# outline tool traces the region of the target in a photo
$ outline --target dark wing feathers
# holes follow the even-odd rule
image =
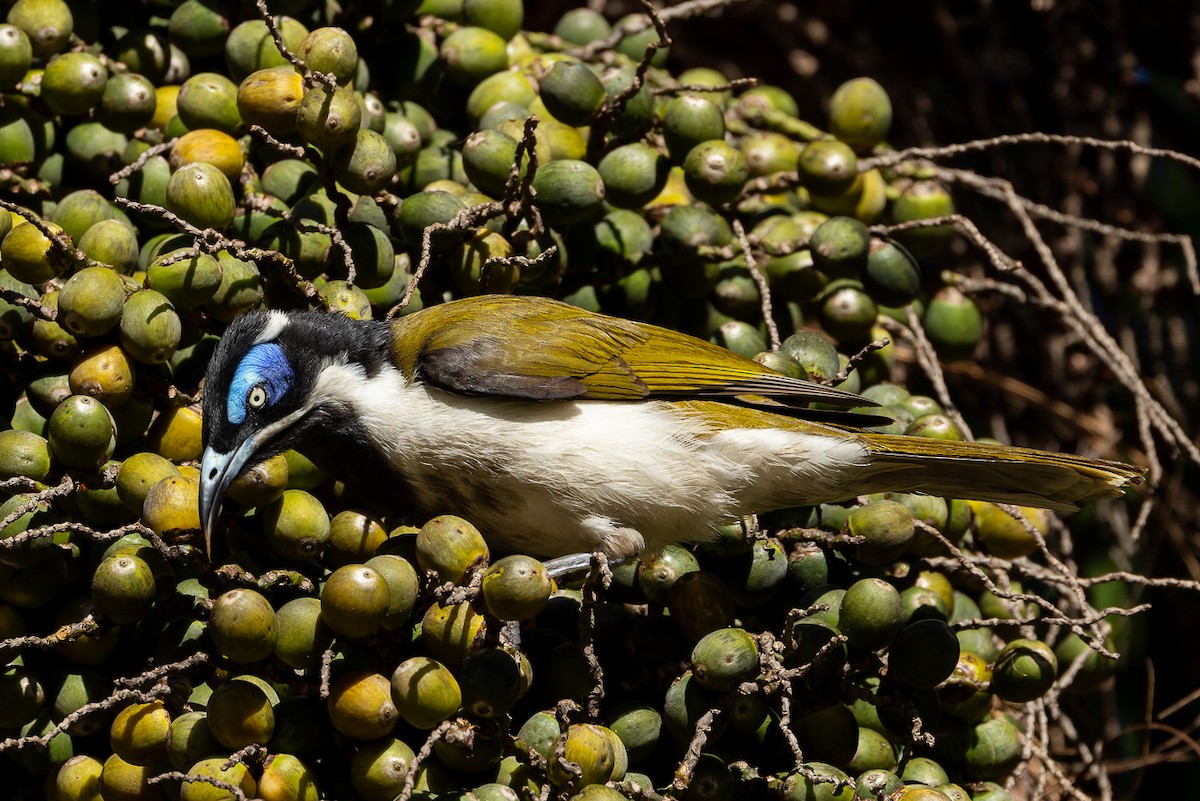
[[[539,400],[579,398],[602,400],[677,399],[704,398],[766,408],[781,414],[798,414],[800,405],[814,401],[844,407],[872,406],[871,401],[835,388],[785,377],[723,348],[668,329],[595,314],[549,299],[486,295],[435,306],[394,322],[396,364],[409,375],[432,385],[459,392]]]

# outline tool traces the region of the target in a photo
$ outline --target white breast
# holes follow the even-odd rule
[[[421,493],[451,507],[430,512],[460,514],[478,525],[494,544],[545,555],[585,552],[599,546],[614,555],[626,556],[673,542],[705,540],[711,536],[712,527],[751,512],[828,500],[866,454],[854,441],[769,429],[743,429],[709,432],[694,417],[678,413],[669,403],[584,401],[537,403],[460,396],[406,381],[399,372],[387,369],[369,380],[356,365],[333,365],[322,371],[314,396],[350,405],[390,464]]]

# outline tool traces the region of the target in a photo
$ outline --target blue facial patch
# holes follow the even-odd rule
[[[248,410],[248,395],[253,388],[260,385],[266,390],[266,406],[272,405],[286,392],[293,382],[294,372],[281,346],[272,342],[256,344],[247,352],[238,365],[232,379],[227,397],[227,417],[230,423],[240,424],[245,420]]]

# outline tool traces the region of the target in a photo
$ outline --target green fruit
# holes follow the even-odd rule
[[[74,30],[74,17],[68,4],[62,0],[18,0],[8,9],[7,22],[21,29],[29,37],[34,57],[46,58],[62,50],[67,45]]]
[[[479,228],[452,257],[450,275],[458,289],[465,294],[509,294],[521,275],[519,266],[506,259],[513,254],[511,244],[500,234]]]
[[[928,337],[941,356],[948,359],[967,358],[975,349],[983,335],[983,317],[977,305],[968,297],[955,287],[944,287],[931,298],[926,308],[923,321]]]
[[[354,671],[342,677],[331,688],[327,704],[329,721],[338,732],[354,740],[374,740],[388,735],[396,725],[399,716],[396,705],[392,702],[391,685],[386,677],[365,671]]]
[[[857,284],[833,284],[820,299],[819,319],[824,330],[840,342],[857,343],[869,341],[878,313],[877,305]]]
[[[1072,669],[1076,660],[1082,659],[1082,664],[1075,670],[1073,680],[1064,688],[1071,693],[1084,694],[1094,691],[1116,672],[1119,663],[1117,659],[1108,658],[1089,646],[1080,636],[1072,632],[1066,635],[1056,644],[1054,652],[1059,668],[1060,677]],[[1113,644],[1106,638],[1104,646],[1113,651]]]
[[[440,50],[440,56],[448,78],[460,86],[473,87],[485,78],[507,68],[508,62],[505,39],[491,31],[481,27],[463,26],[453,31],[443,40]]]
[[[929,787],[943,784],[949,781],[946,771],[939,763],[928,757],[915,757],[908,760],[900,776],[908,785],[919,784]]]
[[[788,337],[781,345],[782,352],[791,356],[804,368],[810,380],[826,382],[838,373],[839,367],[837,350],[827,338],[816,332],[802,331]]]
[[[220,5],[209,0],[185,0],[174,9],[169,19],[168,26],[171,41],[192,58],[205,58],[222,54],[231,27],[230,20],[221,13]]]
[[[809,244],[815,266],[831,278],[859,278],[867,264],[870,236],[869,231],[863,223],[851,217],[835,216],[820,224],[812,234]]]
[[[80,754],[72,757],[57,767],[47,786],[52,788],[51,795],[65,801],[74,801],[78,799],[101,799],[101,775],[104,764],[92,756]]]
[[[0,341],[8,342],[20,338],[22,334],[30,330],[33,322],[32,314],[24,307],[11,302],[7,298],[0,297]],[[38,292],[30,285],[15,279],[6,272],[0,270],[0,288],[29,299],[34,299],[38,297]]]
[[[319,500],[307,492],[297,489],[290,489],[283,492],[280,497],[263,510],[263,529],[270,547],[278,554],[286,559],[303,560],[312,559],[319,555],[329,541],[331,529],[328,514]]]
[[[718,138],[700,143],[690,150],[683,162],[684,176],[688,188],[697,199],[714,206],[734,201],[739,197],[749,175],[748,165],[742,153]]]
[[[847,705],[836,701],[826,701],[815,708],[801,710],[792,720],[792,728],[801,747],[806,755],[835,764],[850,764],[857,747],[859,728],[853,712]]]
[[[644,58],[652,44],[661,43],[659,35],[652,25],[645,24],[648,20],[641,14],[630,14],[618,20],[616,28],[631,24],[641,24],[645,26],[639,32],[626,35],[617,43],[616,51],[635,61],[639,61]],[[662,46],[655,51],[650,62],[652,66],[660,68],[664,66],[668,57],[669,48]]]
[[[457,678],[462,694],[462,707],[467,714],[483,720],[492,720],[507,714],[519,698],[522,680],[517,660],[514,656],[498,648],[485,648],[470,654],[459,669]]]
[[[899,594],[892,585],[880,579],[871,578],[858,580],[847,589],[839,608],[838,627],[849,639],[850,645],[867,650],[877,650],[892,641],[903,625],[903,609]]]
[[[153,83],[159,84],[165,81],[167,71],[171,66],[172,49],[166,32],[159,28],[133,27],[118,38],[108,51],[109,56],[124,64],[131,72],[143,75]]]
[[[404,661],[396,669],[391,678],[391,690],[392,698],[399,713],[410,725],[420,729],[431,729],[458,710],[462,703],[461,690],[454,676],[444,665],[433,659],[417,656]]]
[[[176,101],[176,109],[180,120],[189,130],[211,129],[232,135],[242,126],[243,121],[238,104],[238,87],[227,77],[218,73],[205,72],[191,76],[181,85]]]
[[[754,132],[742,138],[739,147],[746,159],[751,178],[783,172],[793,172],[797,170],[801,145],[788,137],[772,132]]]
[[[462,518],[452,515],[443,515],[430,520],[421,529],[416,538],[416,559],[422,570],[436,572],[440,581],[456,583],[461,582],[467,569],[476,563],[485,561],[488,555],[488,548],[482,536],[474,526]]]
[[[235,209],[235,200],[233,190],[227,177],[215,166],[200,161],[182,166],[173,173],[167,185],[166,208],[198,228],[212,228],[222,231],[232,223]]]
[[[277,657],[291,667],[300,670],[311,670],[320,664],[321,656],[332,640],[332,634],[321,618],[321,603],[317,598],[301,597],[287,602],[276,611],[277,637],[274,652]]]
[[[693,148],[702,143],[714,140],[723,140],[725,135],[724,115],[720,106],[708,98],[693,94],[684,94],[670,101],[663,114],[663,134],[671,160],[682,164]]]
[[[857,749],[853,757],[847,764],[847,769],[855,773],[860,773],[870,770],[892,770],[896,768],[897,764],[895,749],[885,735],[869,728],[860,727],[858,731]]]
[[[569,126],[587,125],[603,104],[606,96],[603,84],[589,66],[579,61],[571,59],[554,63],[539,82],[540,97],[546,108],[556,118]]]
[[[1058,660],[1048,645],[1038,640],[1018,639],[1008,643],[997,658],[993,667],[990,689],[992,693],[1006,701],[1023,703],[1042,697],[1052,686],[1058,675]]]
[[[720,695],[702,687],[689,670],[673,681],[666,693],[662,708],[663,723],[674,738],[681,743],[690,742],[700,719],[711,709],[718,706],[720,702]],[[728,726],[728,716],[722,715],[715,718],[708,740],[709,747],[719,740]]]
[[[912,539],[915,531],[913,515],[907,507],[895,501],[883,500],[871,502],[854,510],[849,516],[848,523],[851,536],[864,538],[856,547],[855,557],[866,564],[883,564],[893,561],[903,553]]]
[[[0,112],[0,158],[7,164],[32,163],[38,156],[39,147],[29,115],[15,109],[3,108]]]
[[[524,16],[524,0],[463,0],[461,12],[463,19],[466,23],[484,28],[494,32],[505,40],[511,39],[520,31]]]
[[[91,593],[97,613],[117,624],[130,625],[141,619],[153,606],[156,592],[154,576],[149,565],[137,556],[127,555],[107,558],[96,568],[92,578]]]
[[[421,640],[437,660],[455,666],[461,664],[484,629],[484,616],[478,613],[467,603],[455,603],[443,607],[434,603],[428,608],[421,622]]]
[[[599,13],[589,8],[576,8],[568,11],[561,16],[555,25],[554,34],[570,44],[577,45],[585,45],[592,41],[607,37],[611,32],[611,27],[605,18]]]
[[[542,563],[530,557],[519,555],[512,555],[499,560],[488,568],[484,575],[482,586],[483,599],[489,613],[502,620],[525,620],[535,617],[545,606],[551,594],[552,582]]]
[[[120,133],[130,134],[150,124],[158,104],[158,97],[155,93],[155,89],[149,78],[135,72],[123,72],[109,78],[100,99],[100,108],[96,109],[96,118],[105,127]]]
[[[297,113],[297,129],[301,136],[311,144],[327,152],[353,143],[362,124],[362,113],[357,99],[351,90],[339,87],[331,91],[319,83],[309,88],[305,93]]]
[[[365,564],[383,577],[389,588],[389,606],[383,622],[384,629],[396,629],[408,620],[416,603],[420,587],[420,583],[415,570],[407,559],[391,554],[383,554],[367,559]]]
[[[904,787],[903,780],[890,770],[880,769],[871,769],[863,772],[855,779],[855,788],[854,801],[876,801],[880,799],[890,799],[901,791]]]
[[[363,744],[354,754],[349,763],[349,778],[354,790],[366,801],[390,801],[400,794],[416,754],[404,741],[389,737]]]
[[[643,557],[637,568],[638,583],[643,593],[654,603],[663,604],[667,603],[669,591],[674,583],[685,574],[699,570],[699,563],[691,552],[679,546],[669,545],[657,552]]]
[[[171,718],[161,699],[144,703],[135,703],[125,707],[114,718],[109,734],[109,742],[115,754],[130,764],[140,766],[149,766],[163,761],[167,755],[167,741]]]
[[[787,574],[787,556],[779,541],[772,538],[765,538],[754,542],[742,552],[732,557],[721,568],[720,573],[738,604],[746,607],[761,605],[776,595],[782,587]]]
[[[908,251],[894,243],[882,240],[872,240],[863,276],[864,288],[880,305],[899,307],[913,302],[920,288],[921,274],[919,265]]]
[[[739,628],[726,628],[711,632],[698,641],[691,654],[691,665],[694,678],[702,687],[717,692],[725,692],[733,689],[743,682],[753,680],[759,673],[759,654],[757,642],[749,633]]]
[[[123,212],[93,189],[73,191],[64,197],[55,208],[51,216],[52,222],[59,226],[74,240],[79,241],[90,228],[101,221],[110,220],[118,220],[126,225],[130,225],[130,220]]]
[[[954,634],[942,620],[917,620],[900,631],[892,642],[889,649],[889,676],[894,676],[912,687],[930,690],[952,675],[958,661],[960,645]]]
[[[26,431],[9,430],[0,432],[0,482],[19,476],[43,482],[49,474],[51,466],[49,444],[42,436]]]
[[[605,189],[605,199],[611,204],[623,209],[638,209],[651,201],[661,193],[667,181],[670,166],[668,160],[656,149],[644,143],[637,142],[615,148],[607,153],[598,163],[597,168]]]
[[[592,784],[603,784],[611,778],[615,762],[615,755],[611,740],[601,727],[591,724],[572,724],[565,733],[559,735],[551,749],[552,756],[562,749],[562,760],[577,766],[581,772],[578,776],[570,772],[554,757],[548,766],[548,775],[552,784],[562,786],[570,782],[577,788]]]
[[[109,175],[124,166],[122,155],[130,142],[125,135],[105,128],[101,123],[94,121],[87,121],[74,126],[66,135],[66,165],[73,170],[79,170],[83,178],[99,183],[107,181]]]
[[[396,155],[398,166],[403,167],[411,163],[421,148],[422,143],[419,130],[413,122],[403,115],[390,111],[385,114],[384,127],[382,134]]]
[[[360,511],[348,509],[340,512],[329,521],[329,542],[324,561],[332,566],[362,562],[371,558],[388,537],[387,531],[378,520]],[[388,582],[389,590],[392,585]]]
[[[975,780],[996,780],[1003,781],[1020,761],[1023,749],[1020,734],[1017,728],[1004,717],[997,717],[988,720],[974,727],[971,732],[969,745],[964,760],[965,771],[967,778]]]
[[[892,205],[892,217],[898,223],[948,216],[955,213],[954,201],[945,186],[934,180],[920,180],[905,189]],[[916,228],[896,233],[896,238],[918,258],[935,255],[942,251],[954,229],[951,224]]]
[[[76,336],[95,337],[105,334],[120,321],[125,303],[125,286],[121,278],[114,270],[101,266],[84,268],[70,277],[58,296],[59,324]]]
[[[121,501],[132,511],[138,515],[142,513],[143,505],[151,487],[163,479],[180,475],[178,468],[171,462],[156,454],[149,452],[140,452],[132,455],[122,462],[116,478],[116,488]]]
[[[257,70],[279,67],[285,67],[294,73],[294,68],[274,43],[273,39],[264,21],[260,19],[251,19],[241,23],[232,30],[225,42],[225,60],[231,79],[240,81]],[[297,20],[287,16],[277,16],[276,22],[285,45],[294,53],[299,49],[309,33],[306,27]]]
[[[122,348],[140,363],[153,365],[164,363],[173,355],[179,344],[182,333],[182,323],[170,302],[164,295],[150,288],[133,293],[125,303],[120,320],[120,339]]]
[[[816,140],[811,142],[801,151],[798,164],[800,176],[806,187],[814,194],[824,196],[836,196],[844,194],[851,189],[857,176],[857,160],[853,151],[846,143],[833,140]]]
[[[482,191],[494,197],[503,197],[511,169],[515,161],[517,142],[505,133],[494,129],[488,129],[475,132],[468,137],[463,146],[463,167],[469,179]]]
[[[149,287],[162,295],[178,310],[190,310],[212,298],[221,284],[222,272],[220,264],[216,258],[204,252],[194,253],[187,249],[181,248],[159,255],[146,270],[146,282]],[[216,173],[223,180],[224,176]]]
[[[336,634],[353,639],[369,636],[380,628],[389,609],[390,591],[386,582],[378,572],[363,564],[341,566],[331,574],[322,588],[320,597],[322,618]]]
[[[238,762],[230,764],[227,756],[217,756],[204,759],[191,766],[187,771],[187,776],[207,777],[237,788],[244,796],[249,797],[255,794],[256,782],[244,763]],[[223,788],[203,781],[182,782],[179,797],[181,801],[223,801],[236,797]],[[105,777],[109,768],[106,762]],[[133,796],[139,798],[145,796]]]
[[[49,419],[48,438],[51,452],[57,462],[69,468],[90,469],[98,466],[110,458],[115,447],[115,424],[107,409],[95,398],[85,395],[72,395],[57,406]]]
[[[352,79],[358,66],[359,59],[357,47],[353,38],[346,30],[338,27],[323,27],[314,30],[305,38],[296,51],[296,55],[314,72],[331,74],[339,84],[345,85]]]
[[[226,749],[237,750],[253,743],[264,745],[270,740],[275,728],[275,718],[271,698],[256,682],[234,679],[219,685],[213,690],[206,707],[208,725],[216,741]]]
[[[372,130],[359,129],[353,142],[342,147],[333,153],[332,164],[335,178],[347,189],[358,194],[372,195],[387,187],[396,171],[396,155],[383,135]]]
[[[586,162],[574,160],[558,160],[541,166],[534,178],[533,187],[537,194],[535,202],[547,223],[552,226],[566,226],[588,220],[600,214],[605,194],[605,186],[597,170]]]
[[[199,532],[200,526],[198,509],[199,485],[198,481],[184,476],[170,476],[154,484],[146,495],[142,510],[143,522],[159,535],[177,532]]]
[[[53,242],[31,223],[23,222],[13,227],[0,243],[0,262],[4,263],[4,268],[14,279],[28,284],[41,285],[64,271],[70,262],[65,248]],[[45,223],[46,228],[59,235],[62,229],[52,223]],[[71,239],[62,233],[68,247]]]
[[[97,345],[81,354],[72,366],[68,377],[71,391],[75,394],[94,397],[111,410],[130,400],[134,387],[134,368],[127,354],[117,345]]]
[[[847,81],[837,88],[830,100],[830,131],[840,140],[848,144],[860,153],[868,151],[886,138],[892,119],[892,105],[886,91],[879,83],[870,78],[862,77]]]
[[[267,758],[258,781],[257,794],[264,801],[319,801],[320,793],[312,769],[295,756],[285,753],[278,753]]]
[[[32,44],[27,34],[17,26],[8,23],[0,25],[0,91],[9,92],[24,78],[32,63]]]
[[[275,611],[265,597],[251,589],[234,589],[220,595],[213,603],[212,616],[209,628],[214,643],[220,653],[235,663],[244,664],[256,662],[269,656],[275,651],[277,640],[277,627]]]
[[[228,491],[229,497],[247,506],[266,506],[280,499],[288,485],[289,475],[286,458],[282,455],[277,455],[243,470],[230,485]],[[319,508],[319,515],[324,516],[324,508]]]
[[[103,97],[108,79],[108,73],[103,63],[97,56],[85,51],[63,53],[55,57],[47,64],[41,83],[41,99],[54,113],[65,116],[74,116],[83,114],[97,106]]]
[[[643,83],[638,91],[628,98],[623,109],[612,123],[612,130],[615,135],[623,137],[635,137],[645,132],[654,123],[654,99],[649,87]],[[601,74],[601,79],[606,91],[607,102],[611,104],[617,97],[623,95],[633,84],[636,75],[633,69],[626,67],[615,67]]]
[[[118,272],[127,274],[136,269],[138,258],[138,250],[137,233],[129,222],[116,219],[99,220],[89,226],[77,243],[79,247],[89,259],[111,267]]]
[[[260,69],[247,75],[238,88],[236,99],[237,110],[244,122],[251,125],[259,125],[273,135],[284,135],[296,129],[297,113],[305,91],[302,76],[290,65]]]
[[[423,247],[423,241],[426,229],[431,226],[450,222],[465,206],[458,198],[448,192],[432,190],[428,190],[409,196],[401,206],[397,223],[397,227],[405,242],[412,248],[418,251]],[[431,248],[438,250],[445,250],[457,245],[459,236],[451,232],[437,230],[429,231]]]
[[[800,773],[790,773],[784,782],[781,791],[781,796],[784,801],[854,801],[854,790],[849,786],[850,777],[839,769],[824,762],[810,762],[804,763],[810,774],[823,778],[828,777],[832,781],[815,781],[807,775]]]
[[[219,753],[222,748],[213,736],[207,721],[207,715],[199,710],[183,713],[171,721],[167,739],[168,758],[172,766],[180,770],[185,770],[205,757]]]

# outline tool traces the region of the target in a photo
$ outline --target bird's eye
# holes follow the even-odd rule
[[[254,409],[259,409],[266,405],[268,399],[266,389],[261,385],[255,385],[250,391],[247,397],[247,402],[248,406]]]

